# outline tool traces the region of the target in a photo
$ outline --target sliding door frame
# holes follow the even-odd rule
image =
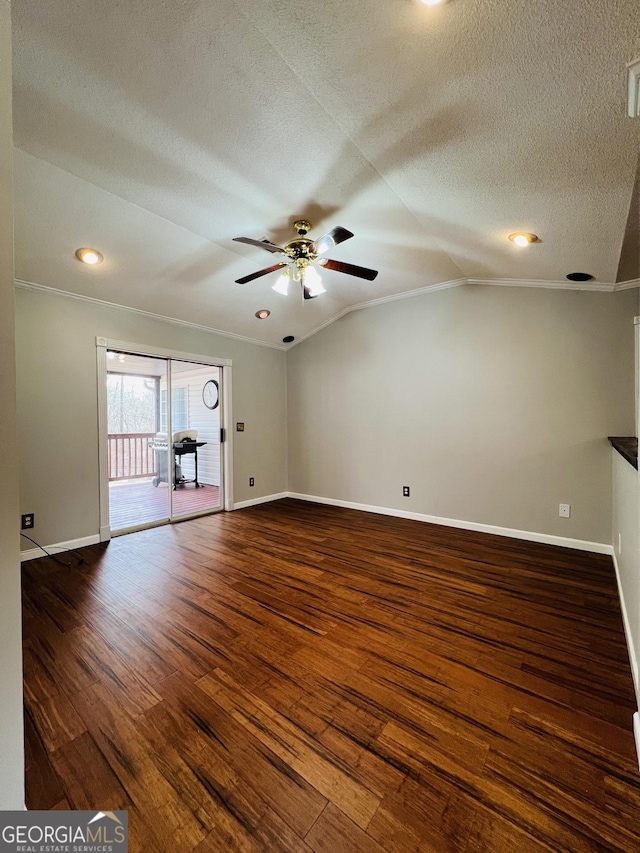
[[[224,437],[221,448],[222,462],[223,500],[222,508],[226,511],[233,510],[233,432],[231,428],[232,421],[232,360],[194,353],[189,353],[97,336],[95,340],[96,348],[99,469],[100,541],[108,541],[111,537],[109,510],[109,490],[107,440],[108,432],[107,401],[107,351],[112,350],[171,360],[172,359],[217,367],[221,370],[222,386],[221,427]],[[170,395],[167,395],[170,407]],[[170,410],[167,418],[171,417]]]

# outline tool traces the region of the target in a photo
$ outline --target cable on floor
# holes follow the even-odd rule
[[[41,550],[50,558],[59,565],[69,568],[72,566],[72,562],[65,562],[52,553],[49,553],[45,548],[30,537],[21,532],[21,536],[35,545]],[[78,565],[81,565],[85,563],[84,558],[80,555],[78,555]],[[79,549],[70,549],[61,553],[71,553]]]

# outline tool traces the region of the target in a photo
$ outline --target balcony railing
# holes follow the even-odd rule
[[[155,433],[108,434],[108,459],[109,481],[125,480],[149,477],[153,477],[156,473],[156,467],[155,452],[149,446],[149,440],[154,438]]]

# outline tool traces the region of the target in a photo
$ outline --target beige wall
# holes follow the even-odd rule
[[[631,435],[634,431],[633,319],[639,298],[636,292],[604,293],[470,285],[401,300],[349,314],[288,352],[289,450],[289,488],[292,492],[606,544],[611,539],[611,460],[607,434]],[[558,503],[571,503],[571,519],[558,518]],[[411,498],[402,498],[402,485],[411,485]]]
[[[33,538],[46,545],[97,534],[99,527],[96,349],[95,335],[190,353],[233,359],[233,418],[245,422],[245,433],[234,433],[234,474],[236,502],[284,491],[287,483],[286,430],[286,356],[284,352],[164,322],[119,309],[30,290],[16,290],[16,336],[18,371],[18,405],[22,512],[35,512],[36,522]],[[254,476],[256,486],[249,489],[249,476]]]
[[[22,682],[18,495],[18,477],[16,435],[13,258],[13,225],[11,171],[12,130],[11,113],[11,65],[10,4],[4,0],[0,0],[0,469],[2,473],[2,487],[0,491],[0,810],[19,809],[24,806],[24,760],[22,710]]]

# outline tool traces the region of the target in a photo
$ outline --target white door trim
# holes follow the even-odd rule
[[[233,488],[233,431],[231,427],[232,423],[232,367],[231,363],[221,367],[222,377],[222,402],[221,425],[224,432],[224,441],[221,448],[222,458],[222,476],[224,488],[223,506],[225,511],[230,511],[234,509]]]
[[[179,351],[107,338],[97,338],[96,343],[98,346],[98,341],[105,341],[104,346],[108,349],[118,350],[134,354],[178,360],[223,367],[232,365],[232,360],[230,359],[216,357]]]
[[[99,515],[100,519],[99,534],[101,543],[111,539],[109,508],[108,473],[108,454],[107,450],[108,440],[107,391],[107,339],[103,337],[96,337],[97,381],[97,399],[99,478]]]

